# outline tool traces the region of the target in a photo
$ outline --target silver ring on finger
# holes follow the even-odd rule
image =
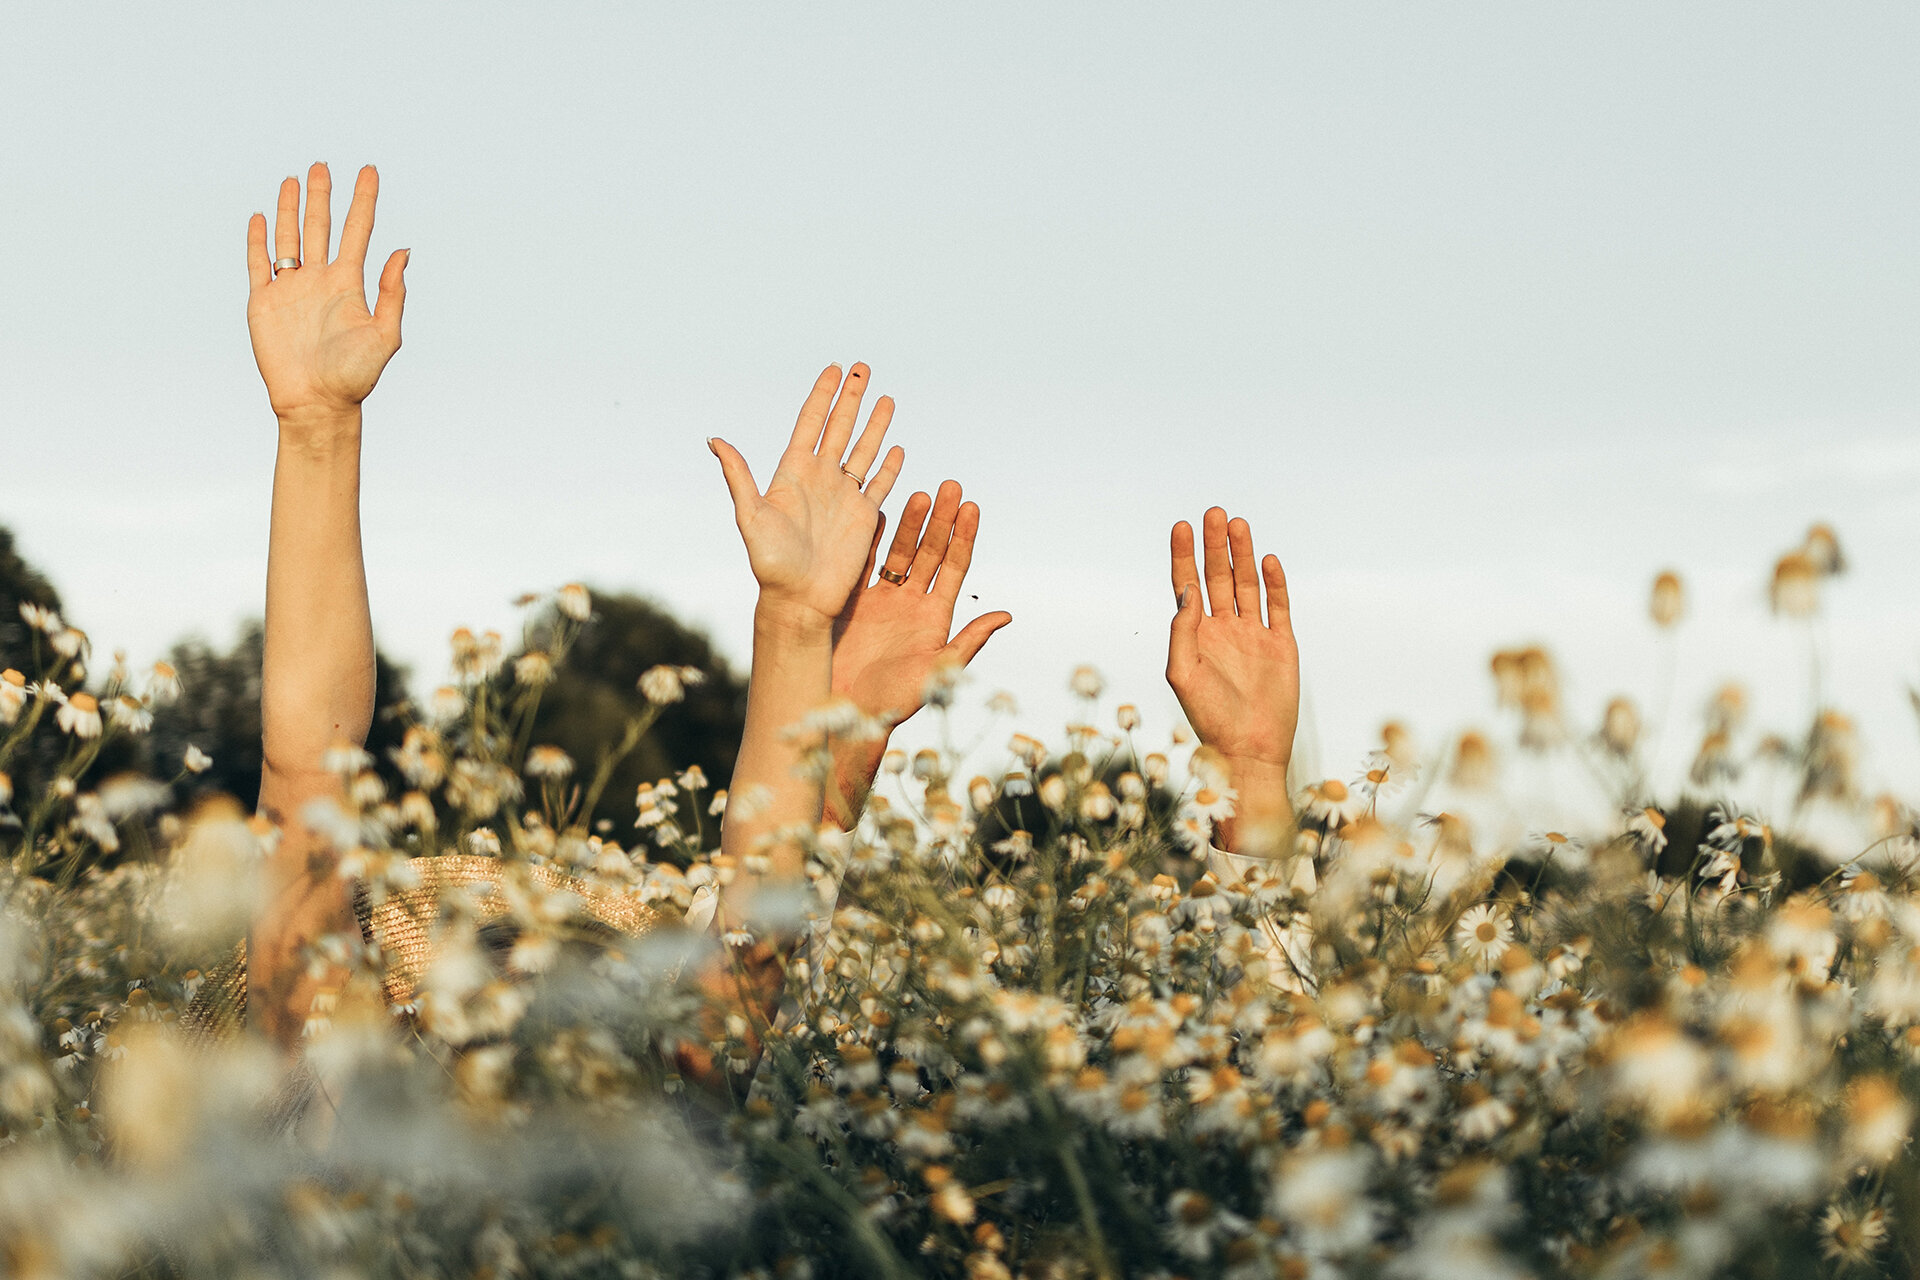
[[[297,257],[279,258],[273,262],[273,269],[276,276],[280,271],[298,269],[301,265],[301,261]]]

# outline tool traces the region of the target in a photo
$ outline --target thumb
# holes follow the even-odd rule
[[[391,254],[381,273],[373,317],[390,336],[396,348],[400,342],[400,328],[406,293],[404,271],[410,260],[410,249],[401,249]]]
[[[1197,659],[1197,639],[1201,615],[1197,589],[1191,584],[1182,589],[1178,599],[1178,609],[1171,623],[1168,657],[1168,672],[1170,676],[1191,666]]]
[[[969,664],[980,651],[992,634],[1012,621],[1012,615],[1002,610],[979,617],[967,624],[943,649],[944,656],[963,665]]]
[[[746,460],[734,447],[716,436],[706,441],[719,462],[734,505],[737,521],[744,522],[760,495]]]

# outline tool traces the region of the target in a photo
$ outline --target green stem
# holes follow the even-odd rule
[[[1103,1280],[1114,1280],[1117,1275],[1098,1216],[1098,1212],[1086,1174],[1073,1149],[1071,1133],[1064,1133],[1056,1142],[1055,1149],[1072,1191],[1082,1226],[1094,1255],[1092,1260],[1097,1275]],[[1042,1091],[1039,1100],[1056,1133],[1060,1133],[1059,1116],[1050,1096]]]
[[[659,708],[649,707],[646,711],[630,720],[619,744],[600,761],[579,811],[582,821],[589,821],[614,770],[638,745],[659,714]]]

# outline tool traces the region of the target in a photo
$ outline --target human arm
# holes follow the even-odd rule
[[[879,454],[894,411],[891,399],[881,397],[849,454],[848,450],[870,374],[865,364],[855,364],[843,380],[837,365],[821,373],[799,416],[795,431],[763,494],[741,454],[718,438],[709,444],[720,461],[759,590],[745,728],[730,787],[734,801],[722,826],[722,852],[741,868],[767,858],[764,871],[737,876],[720,904],[725,927],[739,926],[749,916],[752,897],[761,887],[801,883],[804,854],[793,841],[775,838],[784,829],[818,820],[822,807],[821,785],[801,767],[821,741],[791,732],[829,699],[832,689],[834,628],[870,555],[880,508],[905,459],[897,446],[888,451],[872,481],[861,483]]]
[[[309,171],[304,229],[299,215],[300,184],[292,177],[281,184],[270,258],[266,218],[256,213],[248,228],[249,330],[254,352],[279,427],[272,497],[262,687],[263,766],[259,808],[283,833],[264,866],[261,902],[248,943],[249,1020],[282,1045],[296,1045],[317,992],[338,987],[344,975],[311,976],[302,951],[319,935],[356,929],[347,884],[337,876],[329,846],[307,827],[301,813],[313,800],[341,795],[341,778],[323,769],[323,757],[336,742],[363,743],[373,715],[375,659],[360,538],[358,505],[361,406],[399,345],[407,251],[394,252],[382,271],[376,305],[369,311],[364,294],[364,267],[378,193],[378,176],[370,166],[359,173],[336,259],[329,261],[331,176],[318,163]],[[301,267],[274,272],[273,260],[303,258]]]
[[[894,727],[924,706],[927,681],[940,666],[967,666],[993,633],[1013,620],[1000,610],[976,618],[949,639],[956,605],[971,561],[981,516],[977,504],[962,501],[961,485],[949,479],[940,486],[935,497],[916,492],[907,501],[881,568],[901,582],[873,574],[886,520],[880,519],[866,567],[835,626],[836,636],[832,659],[832,692],[853,702],[864,714]],[[871,741],[841,741],[834,745],[834,771],[826,799],[826,818],[846,826],[857,819],[888,745],[882,738]]]
[[[1299,712],[1299,665],[1284,571],[1277,557],[1269,555],[1256,567],[1250,525],[1214,506],[1203,519],[1204,601],[1192,527],[1182,520],[1173,527],[1171,545],[1172,579],[1179,607],[1171,626],[1167,677],[1199,740],[1223,757],[1238,797],[1234,816],[1216,824],[1216,843],[1230,852],[1273,853],[1273,839],[1291,819],[1286,779]],[[1266,619],[1262,621],[1261,580],[1266,588]]]

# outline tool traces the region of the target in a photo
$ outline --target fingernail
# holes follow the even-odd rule
[[[706,441],[709,450],[718,458],[717,448],[715,444],[716,437],[708,437]]]

